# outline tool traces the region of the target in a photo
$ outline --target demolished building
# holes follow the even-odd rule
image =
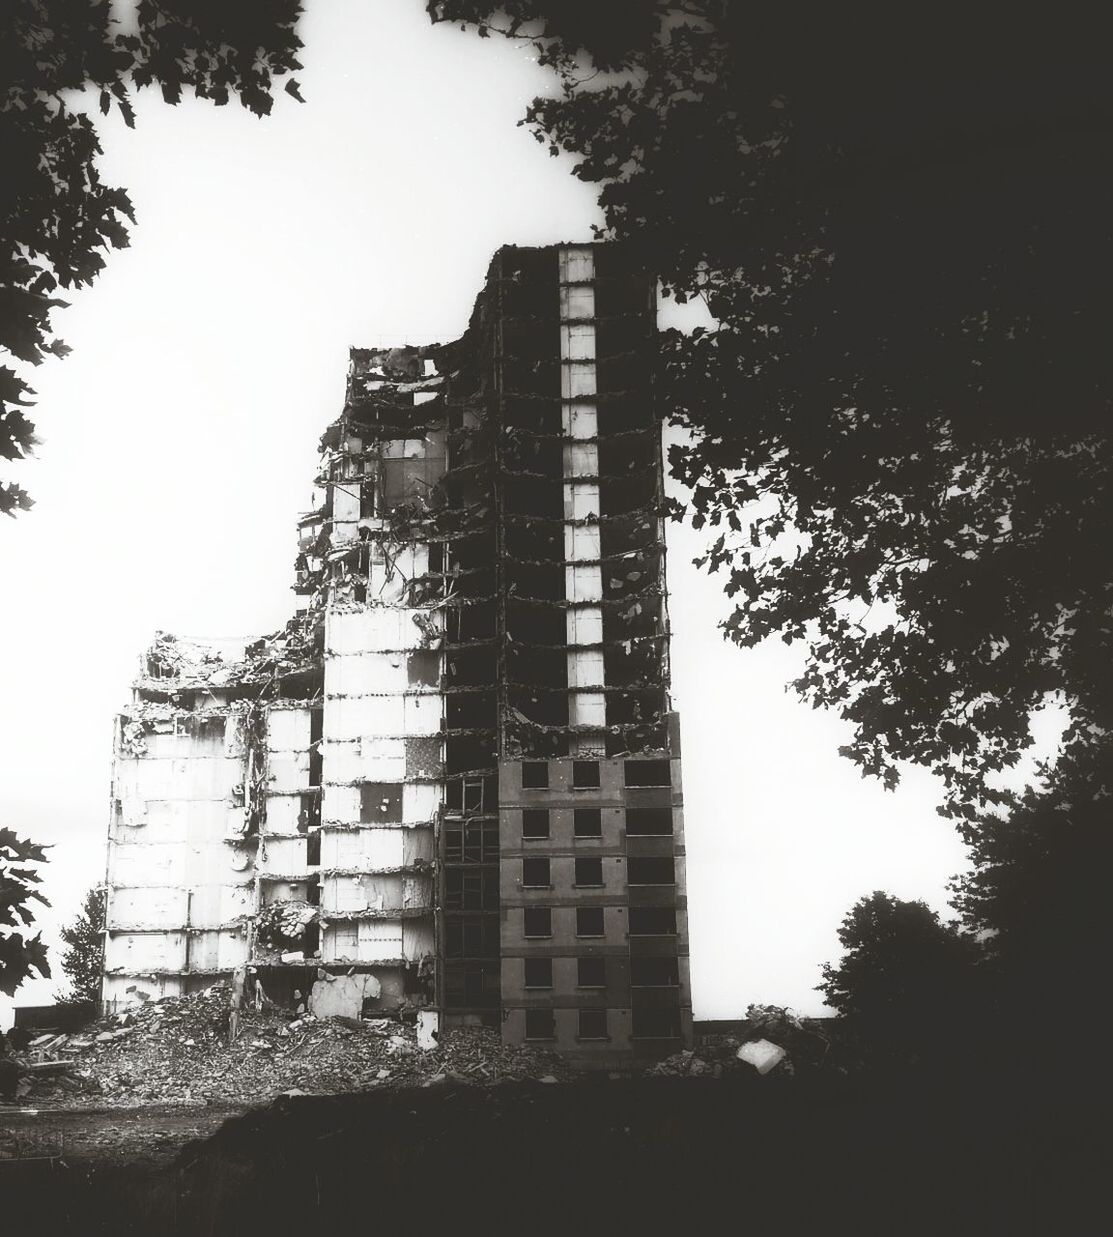
[[[691,1039],[679,727],[669,702],[660,411],[654,406],[655,284],[617,245],[504,248],[495,255],[463,338],[450,344],[352,351],[345,408],[323,435],[314,509],[300,519],[296,590],[306,601],[284,631],[248,647],[237,661],[167,634],[155,640],[116,729],[103,998],[107,1008],[196,990],[228,976],[253,996],[333,1012],[422,1010],[422,1021],[496,1026],[507,1043],[541,1040],[588,1062],[673,1053]]]

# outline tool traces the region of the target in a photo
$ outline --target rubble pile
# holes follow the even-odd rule
[[[21,1074],[15,1099],[40,1106],[63,1107],[94,1102],[105,1107],[210,1102],[247,1104],[268,1101],[282,1093],[335,1094],[372,1088],[433,1085],[448,1082],[488,1085],[520,1080],[562,1081],[574,1076],[570,1067],[550,1051],[501,1044],[496,1032],[478,1027],[443,1031],[435,1048],[420,1050],[414,1025],[393,1019],[297,1016],[276,1007],[243,1010],[235,1043],[228,1044],[229,987],[220,983],[199,994],[165,999],[104,1019],[80,1034],[41,1036],[16,1058]]]
[[[697,1077],[702,1076],[720,1078],[726,1072],[738,1068],[739,1064],[734,1054],[737,1046],[737,1041],[728,1049],[703,1050],[703,1055],[697,1055],[691,1050],[684,1050],[660,1061],[651,1066],[645,1071],[647,1075],[659,1077]]]
[[[731,1073],[756,1071],[761,1076],[775,1071],[780,1076],[819,1069],[824,1066],[830,1044],[827,1036],[814,1019],[802,1018],[789,1009],[770,1005],[750,1005],[745,1019],[736,1024],[737,1034],[714,1035],[700,1045],[697,1052],[685,1050],[656,1063],[645,1072],[650,1076],[689,1077],[705,1076],[718,1078]]]

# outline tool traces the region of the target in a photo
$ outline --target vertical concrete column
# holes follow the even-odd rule
[[[605,695],[601,689],[604,684],[604,661],[602,647],[602,574],[600,561],[598,420],[593,246],[562,246],[559,253],[560,337],[565,527],[566,627],[570,725],[597,727],[597,733],[583,732],[572,736],[572,755],[598,755],[605,751]]]

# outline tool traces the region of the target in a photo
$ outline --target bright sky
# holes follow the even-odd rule
[[[492,252],[500,245],[590,239],[594,194],[516,124],[532,97],[553,87],[549,75],[508,43],[429,26],[421,0],[307,0],[302,105],[282,94],[270,119],[192,101],[170,108],[149,91],[139,99],[136,131],[100,117],[105,181],[127,187],[139,217],[130,249],[109,254],[106,272],[55,319],[73,355],[35,370],[41,447],[36,460],[12,473],[36,498],[34,511],[0,527],[8,601],[1,611],[7,704],[0,714],[0,823],[54,847],[45,885],[54,907],[40,918],[50,941],[104,872],[113,714],[124,701],[141,652],[157,628],[191,636],[253,636],[278,628],[291,613],[296,515],[308,507],[318,436],[342,406],[348,347],[456,338],[462,332]],[[945,883],[964,863],[952,828],[933,812],[939,790],[925,773],[913,773],[895,794],[862,779],[836,751],[849,732],[837,719],[809,710],[783,689],[800,668],[797,653],[778,643],[746,654],[723,642],[715,624],[728,610],[718,582],[690,566],[702,538],[673,526],[669,532],[674,698],[682,717],[693,987],[696,1017],[738,1017],[753,1000],[819,1012],[819,965],[838,956],[837,926],[856,898],[877,888],[945,908]],[[26,984],[16,996],[20,1005],[50,1001],[55,984]]]

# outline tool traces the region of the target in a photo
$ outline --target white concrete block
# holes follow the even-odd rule
[[[573,361],[561,364],[562,399],[578,399],[588,396],[594,396],[597,392],[597,382],[596,365],[594,361]]]
[[[568,652],[567,659],[568,687],[602,686],[605,682],[604,669],[604,655],[602,649],[584,649]]]
[[[153,969],[177,970],[184,968],[186,962],[185,935],[179,932],[133,933],[114,934],[108,937],[106,952],[106,969],[123,968],[134,970]]]
[[[403,714],[404,734],[412,736],[426,736],[435,735],[440,732],[443,707],[443,699],[439,693],[424,695],[408,695],[404,697]]]
[[[605,696],[601,693],[575,693],[569,695],[569,725],[603,727],[605,723]]]
[[[121,888],[113,891],[109,908],[108,926],[151,927],[167,929],[182,927],[186,922],[188,893],[185,889],[143,888]]]
[[[330,657],[325,662],[325,691],[328,696],[360,696],[375,693],[403,693],[408,685],[405,652],[384,652]]]
[[[267,721],[267,746],[271,752],[294,751],[308,751],[310,744],[311,720],[310,710],[306,708],[295,709],[271,707],[268,712]]]
[[[561,358],[568,360],[594,360],[596,355],[596,343],[595,326],[591,323],[575,323],[561,325]]]
[[[560,249],[558,255],[559,281],[563,283],[590,280],[594,279],[594,247],[586,246],[565,246]]]
[[[603,638],[602,619],[602,609],[596,606],[589,606],[566,611],[567,640],[570,645],[581,645],[601,643]]]
[[[339,782],[359,780],[391,782],[404,780],[405,774],[405,742],[404,738],[382,739],[368,735],[359,739],[327,743],[323,750],[323,769],[326,780]]]
[[[599,471],[598,444],[594,442],[565,444],[563,448],[563,471],[565,476],[597,476]]]
[[[278,833],[293,832],[298,829],[301,806],[301,796],[297,794],[268,794],[266,804],[266,828],[269,833]]]
[[[267,792],[272,793],[288,793],[307,788],[309,784],[309,767],[310,759],[308,751],[286,751],[269,753],[267,761]]]
[[[594,288],[590,286],[560,286],[560,314],[563,319],[590,319],[595,317],[595,307]]]
[[[441,789],[436,783],[406,783],[402,789],[403,819],[407,823],[423,821],[432,821],[436,815],[441,799]]]
[[[291,874],[301,874],[307,871],[306,857],[307,853],[307,840],[303,837],[295,838],[266,838],[262,848],[265,853],[261,870],[268,873]]]
[[[365,848],[365,856],[363,862],[367,867],[380,869],[400,867],[404,864],[404,836],[408,831],[396,829],[376,829],[360,830],[360,836]]]
[[[565,517],[569,519],[585,519],[591,516],[598,517],[600,513],[599,487],[597,483],[582,483],[578,484],[567,484],[563,487],[564,497]]]
[[[570,565],[565,567],[566,581],[566,596],[569,601],[600,601],[602,597],[602,579],[601,568],[597,563],[593,565]]]
[[[566,561],[573,562],[588,560],[598,560],[600,556],[600,529],[598,525],[573,525],[564,525],[565,557]]]
[[[364,736],[400,736],[405,734],[403,697],[395,695],[382,697],[366,697],[325,698],[324,732],[337,739],[358,739]]]
[[[323,789],[322,808],[322,822],[355,823],[360,822],[361,798],[359,787],[350,785],[334,785],[326,784]]]
[[[401,921],[382,920],[361,921],[358,926],[358,956],[361,961],[384,961],[401,957],[403,937]]]
[[[562,409],[563,431],[565,436],[580,439],[596,438],[598,434],[598,414],[597,405],[593,402],[567,403]]]
[[[119,843],[114,846],[110,858],[110,883],[141,886],[150,885],[173,885],[185,883],[186,855],[186,844],[181,842],[151,844],[137,843]]]

